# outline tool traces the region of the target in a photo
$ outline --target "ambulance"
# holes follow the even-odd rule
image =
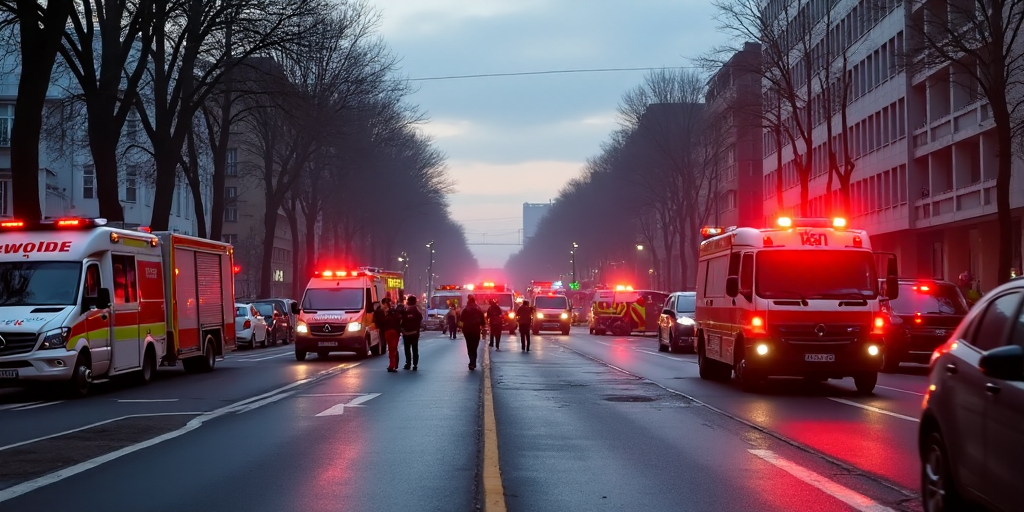
[[[514,335],[518,325],[516,319],[515,312],[518,306],[515,301],[515,294],[511,288],[506,285],[492,282],[483,282],[476,284],[468,284],[462,288],[466,299],[470,294],[474,296],[478,305],[485,313],[488,309],[492,299],[496,301],[498,306],[502,309],[503,323],[503,329]]]
[[[443,330],[445,319],[451,305],[461,308],[464,303],[462,296],[463,294],[461,285],[441,285],[436,287],[429,300],[426,317],[423,323],[424,330]]]
[[[606,288],[595,290],[591,299],[591,309],[588,323],[590,334],[603,335],[609,332],[617,336],[627,336],[633,333],[648,334],[657,331],[660,314],[669,294],[653,290],[636,290],[630,285],[618,285],[613,289]]]
[[[392,307],[396,306],[403,287],[403,273],[376,268],[363,267],[351,270],[328,270],[316,271],[307,285],[300,303],[292,303],[293,312],[297,317],[294,350],[296,360],[304,361],[308,353],[315,353],[322,358],[333,352],[352,352],[362,357],[386,354],[387,345],[372,332],[378,328],[373,323],[372,314],[385,296],[392,300]]]
[[[142,384],[151,380],[158,366],[175,366],[179,360],[187,372],[212,371],[218,357],[235,346],[232,246],[177,234],[143,232],[109,227],[104,219],[69,218],[30,223],[14,220],[0,220],[0,385],[25,385],[33,383],[62,383],[72,396],[86,396],[91,385],[122,374],[133,374]]]
[[[847,228],[845,219],[796,219],[781,217],[776,228],[705,228],[699,251],[696,310],[698,363],[701,379],[728,380],[734,372],[744,390],[755,391],[771,376],[798,376],[813,380],[852,378],[858,391],[867,395],[874,389],[882,362],[886,317],[881,310],[878,274],[882,274],[893,299],[898,292],[898,272],[895,255],[873,252],[867,232]]]

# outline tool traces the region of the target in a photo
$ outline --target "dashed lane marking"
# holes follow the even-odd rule
[[[262,361],[280,357],[288,356],[293,353],[289,351],[290,352],[285,352],[277,354],[264,357],[258,358],[238,359],[237,361],[242,362],[251,362]]]
[[[749,452],[794,476],[798,479],[834,497],[861,512],[895,512],[891,508],[884,506],[865,496],[786,459],[769,450],[750,449]]]
[[[921,421],[917,418],[900,414],[882,409],[867,405],[839,398],[827,397],[830,400],[839,403],[886,415],[902,419],[913,422],[919,422]]]
[[[155,403],[172,402],[176,402],[180,400],[176,398],[171,399],[121,399],[115,400],[119,403]]]
[[[924,393],[915,392],[898,388],[884,386],[880,385],[876,385],[876,387],[894,391],[921,396],[925,396]]]
[[[23,407],[44,403],[41,401],[34,402],[22,403],[17,403],[0,405],[0,411],[7,410],[18,410]]]
[[[483,406],[484,445],[483,470],[483,484],[484,512],[505,512],[507,509],[504,494],[503,482],[501,476],[499,455],[490,371],[490,351],[485,348],[483,366],[484,373]]]
[[[47,402],[41,403],[37,403],[14,409],[17,411],[21,411],[39,408],[45,407],[65,402],[63,399],[58,401]]]

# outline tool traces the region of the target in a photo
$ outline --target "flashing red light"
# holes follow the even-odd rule
[[[914,321],[917,324],[919,324],[923,322],[923,320],[921,317],[921,313],[916,311]]]
[[[776,220],[779,227],[789,228],[793,226],[792,218],[788,217],[780,217]]]
[[[861,248],[863,245],[862,238],[858,235],[857,235],[853,237],[853,246],[856,248]]]
[[[753,316],[750,321],[750,328],[752,333],[761,334],[766,334],[766,330],[764,318],[760,316]]]
[[[7,228],[20,228],[25,226],[25,223],[23,221],[15,220],[4,221],[0,222],[0,227]]]
[[[703,238],[707,239],[708,238],[720,235],[724,232],[723,228],[719,227],[712,227],[704,226],[700,232]]]
[[[142,226],[138,228],[139,231],[147,233],[152,233],[152,229],[150,227],[146,226]]]
[[[234,265],[232,268],[234,274],[238,274],[241,272],[242,268],[240,265]],[[175,272],[177,276],[178,269],[175,269]]]
[[[885,322],[884,318],[879,316],[874,318],[872,334],[881,334],[884,332]]]
[[[847,227],[847,222],[845,218],[834,218],[832,223],[832,227],[835,228],[842,229]]]
[[[763,239],[763,246],[768,247],[772,247],[774,244],[773,239],[769,236],[764,236]]]
[[[82,220],[75,218],[69,218],[67,219],[61,219],[57,220],[56,225],[59,227],[78,227],[82,225]]]

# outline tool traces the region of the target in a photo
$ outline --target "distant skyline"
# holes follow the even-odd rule
[[[448,157],[449,173],[456,183],[456,192],[449,197],[453,218],[464,225],[470,244],[519,242],[523,203],[545,203],[555,199],[566,182],[579,174],[587,158],[597,155],[603,142],[616,127],[616,108],[622,94],[643,80],[644,71],[482,78],[412,82],[418,89],[409,99],[425,111],[430,120],[421,127]],[[725,40],[715,29],[713,6],[704,0],[498,0],[376,0],[382,15],[382,34],[401,60],[402,71],[408,78],[575,69],[680,67]],[[470,245],[482,268],[500,268],[519,247],[512,245]]]

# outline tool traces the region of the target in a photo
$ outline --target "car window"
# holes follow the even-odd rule
[[[236,317],[246,317],[247,315],[247,308],[245,307],[236,307]]]
[[[981,350],[988,351],[1005,345],[1009,327],[1016,320],[1021,298],[1021,293],[1010,293],[994,299],[987,307],[975,332],[972,344]]]
[[[695,312],[696,298],[694,295],[682,295],[678,296],[676,304],[676,311],[680,313],[691,313]]]
[[[922,284],[913,284],[905,283],[900,285],[900,292],[898,298],[890,301],[890,305],[895,313],[899,315],[911,315],[918,313],[932,315],[967,315],[967,304],[956,287],[948,285]]]
[[[1017,320],[1014,326],[1013,334],[1011,339],[1011,343],[1019,346],[1024,347],[1024,309],[1022,309],[1018,315]]]
[[[665,306],[666,309],[671,309],[669,310],[675,311],[674,306],[675,308],[676,296],[671,296]]]

